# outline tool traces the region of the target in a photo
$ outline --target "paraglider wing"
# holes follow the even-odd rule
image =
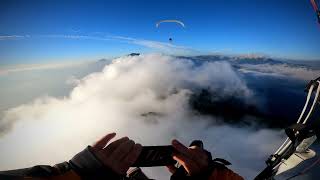
[[[161,23],[176,23],[182,26],[183,27],[185,27],[184,23],[182,21],[171,19],[167,19],[169,20],[162,20],[156,23],[156,27],[158,28],[159,27]]]
[[[318,11],[318,7],[315,1],[316,0],[310,0],[313,7],[315,11]]]
[[[320,13],[319,6],[318,5],[320,4],[317,4],[316,0],[310,0],[314,10],[316,12],[318,20],[319,25],[320,23]]]

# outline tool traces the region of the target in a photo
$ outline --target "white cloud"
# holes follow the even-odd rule
[[[250,129],[230,127],[225,125],[212,126],[216,119],[194,114],[190,108],[188,102],[190,94],[200,88],[219,89],[220,93],[216,97],[233,95],[251,99],[252,93],[238,75],[227,62],[209,62],[199,66],[194,66],[193,61],[177,59],[173,57],[156,54],[140,56],[117,58],[111,64],[106,66],[102,72],[93,73],[80,80],[69,96],[62,98],[44,97],[23,105],[8,110],[0,122],[0,131],[4,134],[0,140],[0,157],[1,161],[0,168],[5,169],[31,166],[37,164],[52,164],[66,160],[99,137],[108,132],[118,132],[118,137],[127,135],[137,141],[145,145],[158,145],[170,143],[171,139],[177,138],[188,145],[192,139],[203,139],[208,149],[213,152],[213,155],[225,157],[234,163],[233,168],[239,172],[247,178],[252,178],[263,165],[264,158],[279,142],[274,140],[279,138],[279,133],[269,130],[254,131]],[[147,169],[148,173],[152,175],[159,174],[158,180],[169,175],[165,171],[157,169]],[[152,116],[141,116],[149,112],[155,112]]]
[[[3,40],[12,40],[24,38],[28,37],[28,35],[24,36],[20,35],[8,35],[4,36],[0,36],[0,41]]]
[[[303,80],[308,80],[314,79],[320,75],[320,71],[319,70],[315,70],[304,67],[292,66],[293,65],[283,64],[260,64],[256,65],[250,64],[243,64],[245,65],[241,65],[240,71],[244,72],[245,73],[256,73],[262,75],[267,75],[289,77],[295,78]]]
[[[166,53],[173,53],[184,54],[193,53],[197,51],[195,50],[190,47],[175,45],[176,44],[162,42],[149,40],[141,39],[137,39],[128,37],[118,36],[110,36],[110,38],[112,38],[116,40],[121,40],[125,42],[139,45],[150,48],[160,50]]]
[[[117,41],[121,43],[125,43],[137,45],[157,50],[165,53],[174,54],[189,54],[193,53],[197,51],[189,47],[181,46],[170,43],[161,42],[157,41],[141,39],[129,37],[113,35],[89,35],[78,35],[56,34],[48,34],[46,35],[16,35],[4,36],[0,36],[0,41],[3,40],[13,40],[31,38],[58,38],[71,39],[86,40],[107,41]]]

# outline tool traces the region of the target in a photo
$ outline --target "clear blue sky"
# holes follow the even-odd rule
[[[61,61],[83,59],[91,59],[121,55],[132,52],[150,52],[154,50],[145,46],[120,40],[105,40],[40,37],[50,35],[77,35],[95,37],[120,36],[168,43],[168,37],[173,37],[173,44],[192,48],[204,52],[222,51],[229,53],[262,53],[272,56],[287,57],[295,59],[320,59],[320,27],[316,22],[316,17],[309,0],[213,0],[209,1],[197,0],[176,0],[158,1],[154,0],[146,1],[139,0],[73,1],[60,1],[46,0],[36,1],[30,0],[26,1],[2,0],[0,4],[0,36],[22,35],[23,37],[30,34],[31,38],[0,38],[0,64],[31,63],[39,63],[53,61]],[[166,24],[157,29],[154,24],[160,19],[179,19],[185,23],[186,29],[174,24]]]

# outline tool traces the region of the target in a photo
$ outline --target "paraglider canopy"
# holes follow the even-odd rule
[[[159,27],[161,23],[176,23],[182,26],[183,27],[185,27],[184,23],[181,21],[173,19],[169,19],[165,20],[162,20],[157,22],[156,25],[157,29]]]

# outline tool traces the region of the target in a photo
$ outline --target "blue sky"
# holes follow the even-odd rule
[[[0,1],[0,64],[43,63],[57,61],[87,60],[118,56],[132,52],[142,52],[163,51],[168,52],[168,49],[181,49],[186,51],[169,51],[171,53],[179,53],[191,50],[202,53],[211,53],[218,52],[236,54],[256,53],[302,60],[315,59],[320,59],[320,27],[316,22],[316,17],[309,0],[228,0],[216,0],[206,1],[202,0],[186,1],[179,0],[173,1],[144,1],[140,0],[134,1],[127,0],[99,1],[53,1],[49,0],[35,1],[10,1]],[[161,19],[178,19],[184,22],[187,27],[183,28],[176,24],[163,24],[157,29],[154,24]],[[168,41],[170,37],[174,38],[171,45]]]

